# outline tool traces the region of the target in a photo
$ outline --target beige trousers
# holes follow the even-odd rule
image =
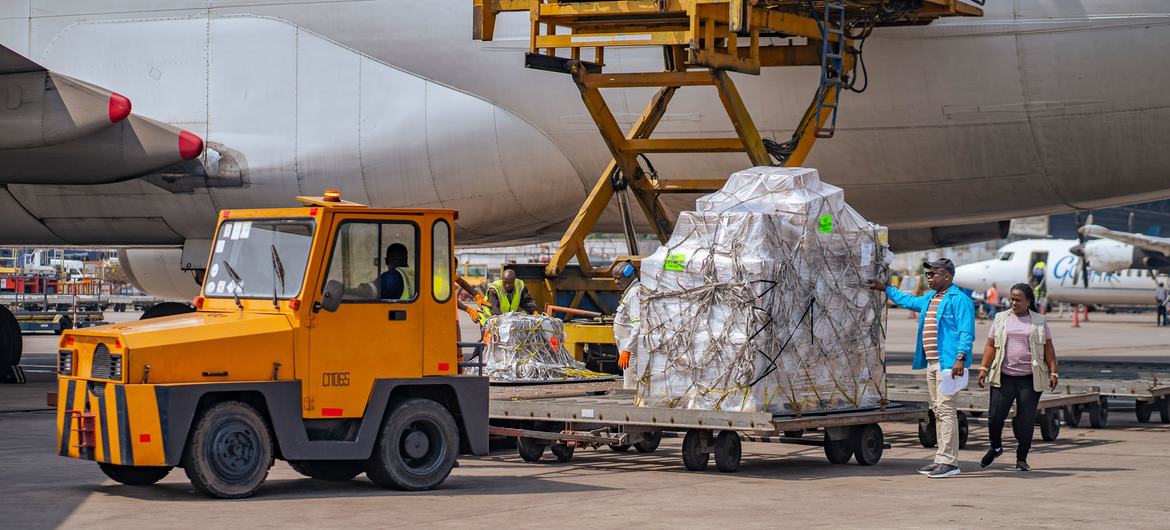
[[[928,361],[927,372],[927,380],[931,401],[931,406],[936,419],[937,449],[934,462],[940,464],[958,465],[959,433],[957,413],[954,396],[946,396],[939,392],[940,376],[939,364],[937,360]],[[945,377],[950,374],[941,374]]]

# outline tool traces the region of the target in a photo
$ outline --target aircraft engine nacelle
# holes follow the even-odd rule
[[[1083,254],[1091,270],[1102,273],[1110,273],[1132,268],[1141,268],[1141,264],[1135,264],[1135,251],[1134,246],[1120,242],[1102,239],[1087,241],[1083,246]]]
[[[198,271],[187,270],[182,266],[183,248],[129,248],[118,251],[120,264],[130,282],[139,289],[155,297],[171,300],[186,301],[193,299],[199,292],[200,287]]]

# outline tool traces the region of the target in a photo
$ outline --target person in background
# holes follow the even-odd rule
[[[870,289],[883,290],[891,301],[899,306],[919,313],[918,339],[912,368],[927,370],[927,381],[936,422],[938,448],[933,462],[917,471],[931,478],[944,478],[959,474],[958,458],[959,440],[958,421],[954,395],[948,396],[938,391],[943,377],[961,377],[970,364],[975,330],[975,311],[971,297],[953,286],[955,267],[949,258],[922,263],[930,290],[924,296],[913,296],[875,280],[869,282]]]
[[[981,388],[990,383],[989,437],[991,447],[982,459],[981,466],[987,468],[1003,453],[1002,432],[1006,420],[1014,403],[1017,413],[1013,419],[1013,431],[1017,442],[1016,470],[1030,471],[1027,459],[1033,437],[1039,400],[1045,389],[1055,389],[1059,382],[1055,353],[1050,329],[1044,316],[1037,311],[1035,294],[1028,284],[1020,283],[1012,287],[1010,293],[1010,311],[1003,312],[995,320],[989,331],[979,370],[978,383]]]
[[[1159,282],[1155,291],[1155,298],[1157,305],[1157,326],[1165,326],[1167,318],[1166,301],[1167,303],[1167,291],[1162,282]]]
[[[514,270],[508,269],[502,273],[502,279],[494,282],[489,286],[487,297],[488,302],[486,316],[498,315],[511,312],[523,312],[533,314],[538,314],[538,309],[532,297],[525,286],[523,280],[518,280]],[[481,311],[481,318],[485,312]]]
[[[1032,271],[1032,287],[1038,287],[1043,282],[1045,275],[1046,264],[1043,260],[1039,260],[1033,264]]]
[[[986,292],[984,302],[984,308],[987,313],[989,319],[995,319],[1000,300],[997,285],[994,281],[991,286]]]
[[[624,291],[614,317],[614,333],[619,352],[618,366],[623,369],[623,388],[632,389],[636,387],[636,370],[630,366],[632,362],[636,366],[637,346],[639,335],[640,315],[639,282],[636,269],[629,261],[616,264],[611,271],[612,276],[618,288]]]
[[[488,301],[479,291],[477,287],[472,285],[458,274],[458,257],[454,258],[455,273],[453,271],[454,280],[457,286],[474,298],[478,306],[483,307],[488,306]],[[456,296],[457,306],[459,310],[468,313],[474,322],[479,322],[479,310],[466,304]]]

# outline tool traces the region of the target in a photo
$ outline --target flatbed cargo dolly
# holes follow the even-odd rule
[[[885,422],[919,421],[927,417],[927,409],[921,405],[892,403],[881,409],[852,410],[795,416],[781,416],[763,412],[734,412],[635,406],[633,391],[610,389],[534,396],[493,397],[489,404],[490,434],[516,438],[520,457],[529,462],[539,461],[547,446],[561,463],[571,461],[575,447],[610,445],[614,450],[625,451],[631,446],[644,453],[655,451],[664,434],[681,433],[683,437],[682,460],[688,470],[701,471],[707,468],[713,452],[719,472],[736,472],[741,462],[743,440],[762,442],[823,446],[828,461],[842,465],[855,458],[860,465],[877,465],[887,445],[879,424]],[[816,429],[825,432],[820,440],[802,438],[803,432]]]
[[[1061,361],[1060,369],[1065,378],[1061,383],[1064,387],[1096,389],[1105,399],[1118,399],[1131,398],[1135,400],[1135,413],[1138,423],[1148,423],[1155,408],[1159,413],[1161,423],[1170,423],[1170,364],[1154,362],[1106,361],[1081,361]],[[1082,412],[1074,406],[1066,410],[1066,423],[1075,426],[1079,422]]]
[[[1067,389],[1059,392],[1045,392],[1040,399],[1036,421],[1044,441],[1056,441],[1059,437],[1063,412],[1068,407],[1081,407],[1086,410],[1096,410],[1100,405],[1101,395],[1092,391]],[[955,396],[960,435],[960,449],[966,446],[971,418],[980,417],[989,412],[989,389],[981,389],[973,384],[965,391],[960,392]],[[889,399],[905,403],[920,403],[928,406],[930,401],[929,392],[921,378],[909,378],[887,374],[888,394]],[[920,444],[926,447],[934,447],[937,443],[934,417],[932,412],[928,418],[920,421],[918,432]],[[1016,413],[1014,406],[1008,417],[1014,419]],[[1094,412],[1094,417],[1098,416],[1099,412]]]

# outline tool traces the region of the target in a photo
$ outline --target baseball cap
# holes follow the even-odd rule
[[[928,269],[935,268],[942,268],[953,275],[955,272],[955,264],[948,258],[940,258],[934,261],[923,261],[923,267]]]

